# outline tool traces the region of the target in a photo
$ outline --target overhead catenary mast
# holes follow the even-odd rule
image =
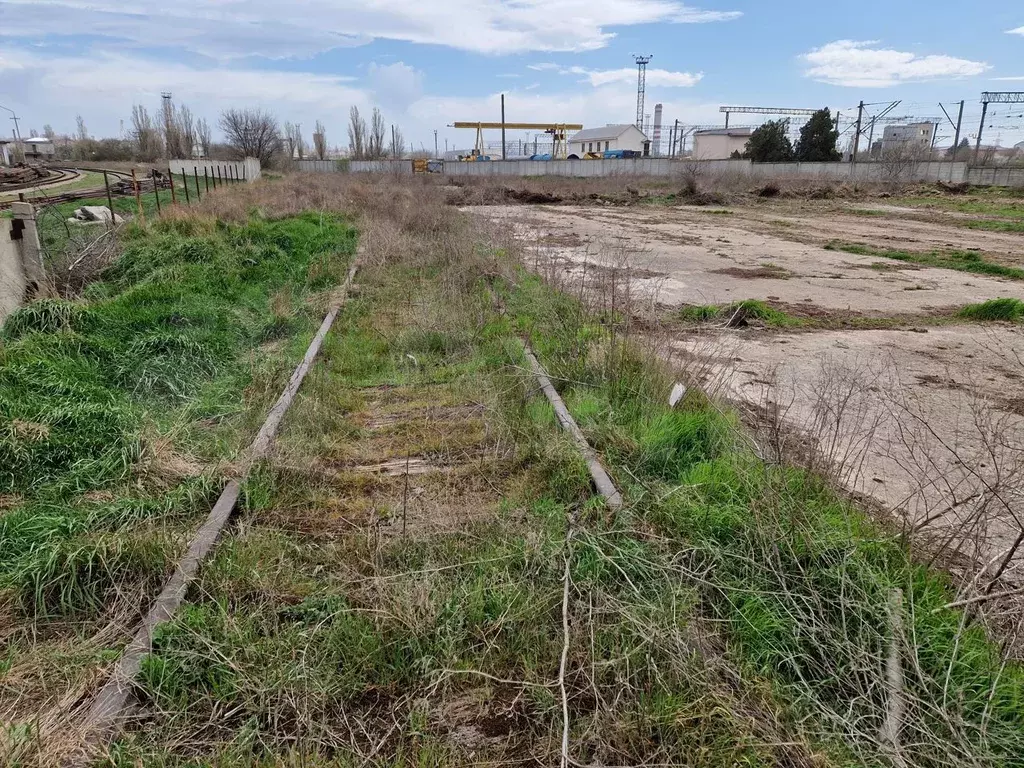
[[[636,124],[637,128],[643,131],[644,117],[645,84],[646,76],[646,67],[653,57],[652,55],[634,55],[634,59],[637,65],[638,69],[637,107],[636,118]]]

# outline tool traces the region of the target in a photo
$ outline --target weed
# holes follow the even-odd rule
[[[716,321],[723,321],[734,327],[746,325],[752,320],[774,328],[798,327],[805,322],[799,318],[794,317],[772,307],[764,301],[750,299],[726,305],[692,305],[682,307],[679,311],[679,319],[689,322],[706,323]]]
[[[966,319],[982,321],[996,321],[1015,322],[1024,317],[1024,301],[1013,298],[999,298],[976,304],[967,305],[959,310],[958,316]]]
[[[948,251],[914,252],[880,249],[861,244],[832,241],[823,246],[826,250],[841,251],[855,254],[887,258],[899,261],[971,273],[997,276],[1017,280],[1024,280],[1024,269],[997,264],[986,260],[978,252],[956,250]]]

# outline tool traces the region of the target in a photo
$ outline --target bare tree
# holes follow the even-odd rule
[[[76,137],[78,141],[83,142],[89,138],[87,129],[83,118],[80,114],[76,116]]]
[[[930,152],[929,148],[909,142],[898,142],[883,148],[880,158],[882,173],[885,180],[895,184],[898,184],[906,180],[908,175],[913,172],[917,165],[924,160]]]
[[[204,118],[200,118],[196,124],[196,132],[199,151],[201,156],[208,158],[210,155],[212,140],[212,131],[208,123]]]
[[[45,124],[43,130],[43,135],[52,142],[56,140],[56,135],[53,127],[49,124]]]
[[[185,156],[182,138],[179,131],[179,126],[175,114],[175,109],[173,103],[169,97],[162,100],[162,113],[164,137],[164,141],[168,158],[182,158]]]
[[[380,109],[375,107],[372,114],[369,136],[367,142],[367,153],[368,159],[380,159],[386,156],[386,125]]]
[[[406,149],[402,130],[392,125],[392,135],[389,150],[389,155],[395,159],[402,159],[406,153]]]
[[[286,151],[289,159],[294,158],[302,159],[305,152],[305,146],[301,131],[301,124],[293,124],[286,121],[283,128],[283,138]]]
[[[283,123],[282,138],[285,153],[289,159],[293,159],[295,156],[296,144],[295,125],[287,121]]]
[[[367,126],[365,121],[361,116],[357,107],[353,106],[350,110],[350,119],[348,129],[351,158],[357,160],[367,159],[367,148],[366,144],[367,136]]]
[[[328,150],[327,145],[325,126],[318,120],[315,126],[315,131],[313,135],[313,146],[316,159],[322,160],[326,159]]]
[[[277,121],[274,116],[258,108],[230,109],[221,113],[219,124],[228,145],[240,158],[251,157],[258,158],[262,165],[268,165],[276,152],[280,151],[282,143]]]
[[[39,136],[38,130],[34,128],[30,128],[29,133],[30,138],[38,138]]]
[[[180,143],[179,148],[182,157],[190,158],[194,156],[196,143],[196,129],[194,116],[190,109],[185,105],[181,105],[175,110],[174,121],[175,119],[176,130]]]
[[[145,161],[152,161],[161,155],[162,145],[160,131],[147,109],[140,105],[134,105],[132,111],[132,132],[131,137],[135,145],[138,158]]]

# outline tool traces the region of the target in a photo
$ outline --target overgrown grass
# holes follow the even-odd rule
[[[900,649],[911,672],[902,680],[907,701],[902,754],[910,765],[951,766],[963,760],[1011,767],[1024,751],[1024,669],[1012,662],[1004,667],[999,645],[988,639],[984,629],[945,605],[954,597],[946,578],[916,563],[905,541],[878,526],[814,475],[796,468],[766,465],[751,455],[728,418],[693,391],[675,410],[666,405],[671,380],[657,362],[624,345],[614,353],[623,365],[609,371],[609,336],[586,320],[575,326],[565,323],[564,300],[532,278],[522,278],[508,297],[509,312],[537,340],[570,408],[629,494],[639,531],[651,526],[685,557],[684,571],[699,584],[699,612],[720,623],[736,661],[772,679],[787,701],[806,716],[819,745],[841,763],[847,754],[866,764],[886,759],[876,737],[889,706],[883,668],[895,625],[887,607],[895,598],[910,641]]]
[[[980,303],[968,305],[959,310],[958,316],[966,319],[984,321],[998,321],[1015,322],[1024,317],[1024,301],[1012,298],[999,298]]]
[[[259,418],[252,414],[281,388],[281,378],[320,319],[320,306],[313,299],[340,279],[354,245],[354,231],[339,219],[312,215],[283,221],[254,220],[242,226],[217,226],[200,219],[174,219],[128,230],[122,255],[77,302],[53,299],[34,302],[10,315],[0,331],[0,496],[22,501],[0,517],[0,585],[28,615],[99,613],[122,584],[156,584],[181,543],[172,527],[200,510],[216,487],[211,467],[232,456]],[[261,353],[261,344],[284,344],[277,353]]]
[[[712,322],[728,322],[734,318],[745,325],[750,319],[774,328],[789,328],[798,327],[804,324],[804,320],[787,314],[772,307],[764,301],[749,299],[743,301],[722,305],[691,305],[682,307],[679,311],[679,317],[682,321],[703,323]]]
[[[824,246],[826,250],[842,251],[855,254],[887,258],[899,261],[971,273],[997,276],[1017,280],[1024,280],[1024,269],[990,262],[977,252],[953,250],[949,251],[911,252],[876,248],[862,244],[832,241]]]

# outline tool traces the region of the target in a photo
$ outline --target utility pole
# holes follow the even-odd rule
[[[397,148],[396,144],[395,127],[393,123],[391,126],[392,143],[391,141],[391,150],[394,155],[397,155]],[[393,159],[401,159],[396,157]]]
[[[965,104],[965,100],[961,100],[959,107],[959,112],[955,132],[954,149],[953,147],[952,159],[955,163],[956,160],[960,141],[962,123]]]
[[[438,132],[435,128],[433,132],[434,134],[434,140],[435,150],[434,155],[435,159],[438,158]]]
[[[862,126],[862,121],[864,106],[864,102],[860,101],[858,108],[858,114],[855,132],[854,143],[851,158],[851,163],[856,163],[859,147],[859,143]]]
[[[634,59],[637,65],[638,69],[637,105],[636,122],[636,127],[643,131],[644,108],[645,92],[646,67],[653,57],[652,55],[635,55]]]
[[[989,102],[986,100],[982,100],[983,107],[974,156],[974,163],[977,164],[979,160],[980,151],[987,112]]]
[[[501,96],[501,128],[502,160],[506,160],[506,140],[505,117],[505,97],[503,93]]]

